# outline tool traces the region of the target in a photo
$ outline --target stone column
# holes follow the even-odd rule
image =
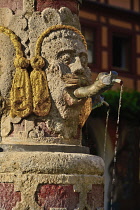
[[[62,1],[48,0],[44,1],[38,0],[15,0],[11,1],[1,0],[0,5],[0,43],[3,43],[0,50],[1,64],[0,74],[1,78],[0,91],[0,97],[1,107],[0,111],[1,119],[0,165],[0,209],[7,210],[37,210],[41,209],[50,210],[84,210],[103,209],[103,197],[104,185],[103,181],[104,165],[103,160],[99,157],[89,154],[89,149],[82,146],[82,142],[81,129],[91,111],[91,98],[78,99],[73,95],[73,91],[80,86],[88,86],[91,82],[90,75],[90,71],[87,66],[86,43],[80,31],[80,26],[78,16],[78,5],[80,1],[72,0]]]

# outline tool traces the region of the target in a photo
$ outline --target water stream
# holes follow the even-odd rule
[[[110,109],[107,110],[106,121],[105,131],[104,144],[104,162],[107,162],[105,161],[106,159],[106,151],[107,141],[107,137],[108,123],[109,117]]]
[[[121,85],[120,96],[119,101],[118,112],[117,123],[116,127],[115,140],[114,154],[113,163],[112,179],[111,184],[112,185],[111,190],[112,188],[111,193],[111,201],[110,199],[111,209],[109,210],[113,210],[113,203],[114,193],[115,185],[116,179],[115,181],[116,175],[116,160],[117,162],[116,158],[118,145],[119,135],[119,129],[120,117],[120,113],[122,101],[123,85],[122,83]]]

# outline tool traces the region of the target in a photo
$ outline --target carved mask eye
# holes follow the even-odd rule
[[[88,62],[88,60],[87,55],[82,53],[80,56],[81,63],[83,67],[86,67]]]
[[[71,62],[71,57],[70,53],[66,53],[62,54],[59,58],[61,61],[63,63],[66,65],[69,65]]]

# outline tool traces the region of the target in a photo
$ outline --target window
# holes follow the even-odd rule
[[[131,50],[131,38],[128,36],[123,36],[115,35],[115,33],[112,37],[112,67],[118,69],[125,71],[129,71],[130,69]]]
[[[82,32],[87,42],[88,54],[88,63],[91,64],[95,63],[95,34],[92,29],[83,27],[82,30]]]
[[[121,7],[125,9],[130,9],[131,5],[130,0],[109,0],[109,4],[117,7]]]

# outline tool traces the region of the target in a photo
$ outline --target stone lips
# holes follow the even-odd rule
[[[103,175],[104,168],[104,164],[102,159],[100,157],[86,154],[73,154],[71,153],[47,152],[5,152],[0,154],[0,173],[16,173],[29,174],[33,173],[40,174],[69,174],[98,175]]]

